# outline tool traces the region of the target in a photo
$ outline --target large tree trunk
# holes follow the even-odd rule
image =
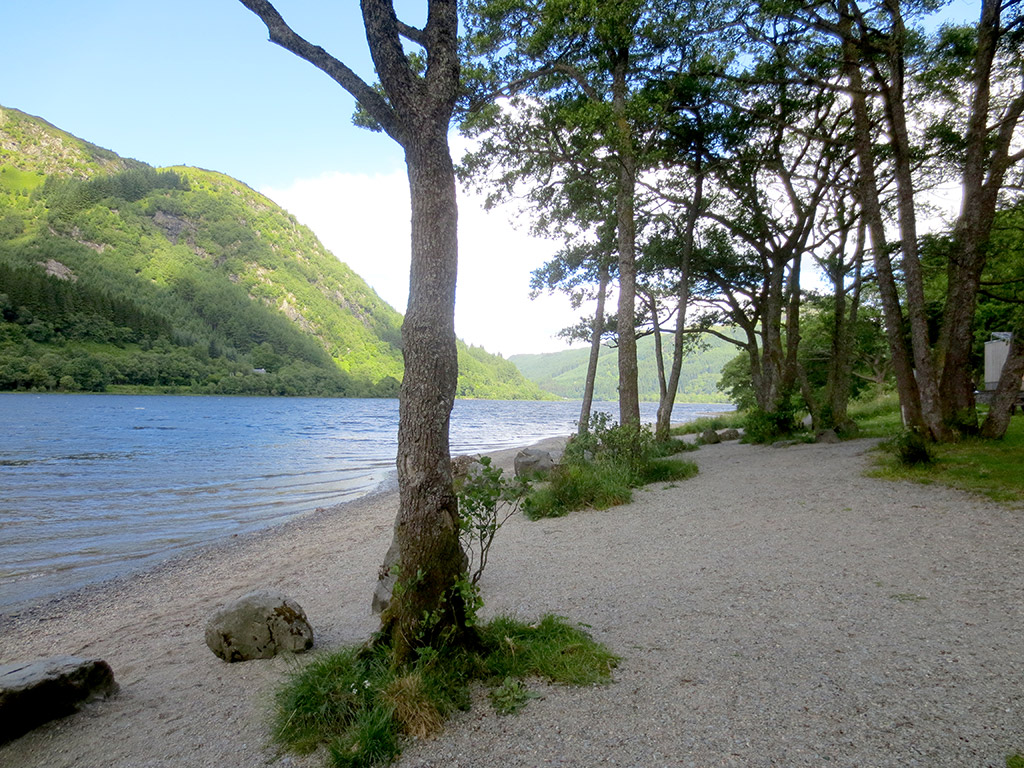
[[[405,148],[412,205],[412,250],[409,302],[402,329],[405,372],[401,390],[397,464],[401,505],[395,529],[400,571],[390,604],[382,617],[384,631],[390,638],[398,658],[406,658],[414,647],[438,643],[437,632],[458,632],[464,629],[464,608],[452,589],[462,573],[462,553],[459,541],[457,502],[452,484],[448,429],[457,383],[457,354],[453,315],[457,257],[457,214],[455,181],[444,124],[431,136],[419,136]]]
[[[1020,396],[1024,374],[1024,342],[1019,341],[1014,337],[1002,370],[997,388],[990,405],[989,413],[981,427],[981,435],[986,438],[1002,439],[1006,432],[1017,400]]]
[[[454,330],[454,309],[457,257],[457,210],[454,172],[446,136],[459,89],[458,12],[456,0],[429,0],[426,26],[420,31],[398,22],[392,0],[360,0],[368,47],[383,91],[371,87],[342,62],[295,33],[267,0],[240,0],[266,23],[272,41],[318,67],[354,96],[380,127],[405,150],[412,209],[411,266],[409,303],[402,331],[405,371],[401,389],[397,465],[401,504],[388,557],[400,569],[390,603],[382,615],[382,637],[391,642],[397,662],[407,661],[417,646],[462,640],[472,632],[466,629],[464,606],[455,588],[462,573],[463,559],[458,535],[457,502],[453,489],[449,454],[448,427],[457,381],[457,355]],[[413,70],[401,39],[414,39],[426,49],[426,72]]]
[[[592,327],[591,345],[578,429],[579,434],[584,434],[588,431],[591,412],[602,337],[604,330],[605,304],[606,295],[609,279],[609,266],[602,261],[599,267],[599,285],[597,297],[597,306]]]
[[[992,74],[1000,36],[1004,31],[1000,26],[1001,3],[997,0],[983,0],[972,72],[973,89],[966,140],[961,213],[955,227],[955,256],[948,264],[948,290],[939,345],[939,355],[942,366],[940,384],[944,418],[957,431],[971,433],[977,428],[971,358],[977,295],[987,257],[986,246],[991,234],[999,192],[1011,162],[1008,155],[1013,145],[1014,131],[1024,109],[1024,94],[1018,94],[994,120],[992,113]]]

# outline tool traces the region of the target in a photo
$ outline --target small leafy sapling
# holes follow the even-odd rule
[[[459,503],[460,540],[469,562],[467,569],[469,586],[476,586],[487,564],[490,549],[499,528],[519,510],[522,502],[529,490],[529,483],[522,479],[508,480],[502,477],[504,470],[492,466],[491,458],[484,456],[479,459],[463,479],[456,484],[456,491]]]

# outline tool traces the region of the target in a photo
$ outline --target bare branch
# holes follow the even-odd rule
[[[293,31],[270,2],[263,0],[239,0],[242,4],[262,20],[267,27],[270,41],[306,60],[327,74],[353,96],[359,103],[380,125],[386,133],[394,138],[398,127],[394,110],[385,98],[368,85],[354,72],[342,62],[329,54],[322,48],[311,43]]]

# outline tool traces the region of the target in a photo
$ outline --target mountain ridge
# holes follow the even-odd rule
[[[590,352],[590,348],[577,348],[557,352],[512,355],[509,359],[529,379],[543,389],[564,398],[577,399],[582,398]],[[738,354],[738,348],[718,337],[706,336],[702,349],[692,352],[683,359],[677,396],[677,402],[716,403],[727,403],[729,398],[716,387],[723,365]],[[638,339],[638,384],[641,401],[658,401],[660,396],[653,335]],[[616,349],[602,345],[599,358],[594,395],[596,399],[614,401],[618,399],[618,379]],[[673,342],[671,334],[663,334],[663,344],[669,355]]]
[[[240,181],[218,172],[183,166],[158,169],[69,134],[41,119],[0,105],[0,349],[0,389],[95,391],[146,388],[216,394],[313,394],[339,396],[395,396],[402,373],[401,316],[291,214]],[[501,357],[459,342],[459,396],[510,399],[550,398]]]

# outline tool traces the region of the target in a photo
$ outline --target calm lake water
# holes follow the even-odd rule
[[[345,502],[395,483],[398,400],[1,394],[0,409],[0,612],[149,565],[191,548],[232,535],[278,524],[315,508]],[[456,401],[451,428],[452,454],[495,450],[525,445],[547,437],[571,434],[579,414],[579,402],[465,401]],[[730,406],[676,404],[674,421],[686,421]],[[654,421],[656,403],[642,403],[643,421]],[[593,410],[617,413],[617,403],[596,403]]]

